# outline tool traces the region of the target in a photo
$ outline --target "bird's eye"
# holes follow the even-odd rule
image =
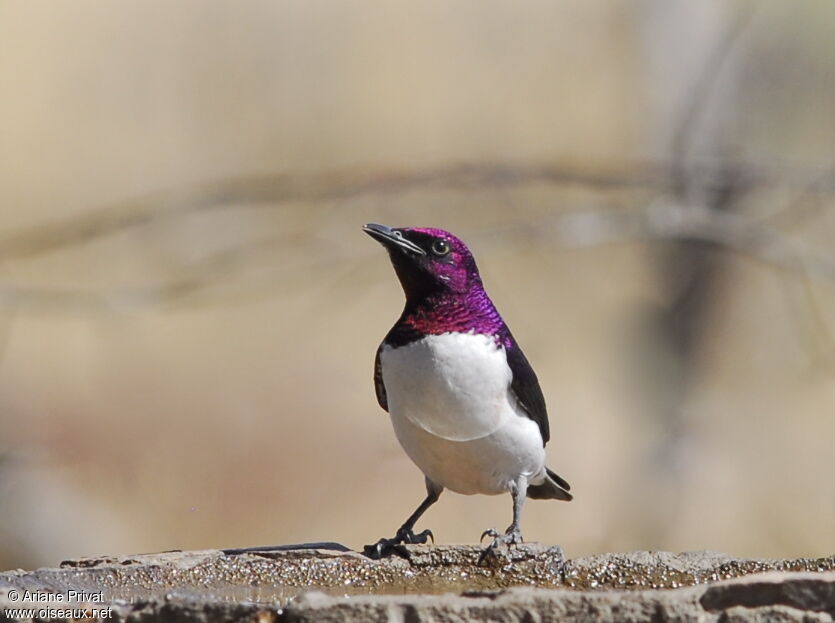
[[[441,257],[447,255],[450,251],[450,246],[447,241],[442,239],[438,239],[433,242],[431,249],[433,253],[437,256]]]

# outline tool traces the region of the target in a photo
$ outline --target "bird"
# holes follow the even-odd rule
[[[405,295],[405,308],[376,351],[373,376],[377,402],[389,414],[395,435],[404,451],[425,476],[426,497],[393,536],[364,547],[365,554],[374,559],[389,555],[404,544],[424,544],[435,537],[430,529],[415,534],[415,524],[446,488],[460,494],[512,495],[513,521],[503,534],[488,528],[480,537],[492,536],[492,541],[482,553],[482,558],[502,546],[515,546],[522,542],[521,519],[525,498],[572,501],[569,483],[546,466],[545,446],[551,437],[545,400],[534,370],[486,292],[473,255],[463,241],[447,231],[435,228],[394,227],[368,222],[362,230],[381,244],[387,251]]]

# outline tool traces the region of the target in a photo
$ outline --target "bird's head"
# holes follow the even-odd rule
[[[472,288],[481,288],[482,284],[474,258],[465,243],[447,231],[431,228],[394,228],[384,225],[370,223],[362,227],[364,231],[379,242],[388,250],[391,260],[408,300],[416,301],[436,293],[467,294]]]

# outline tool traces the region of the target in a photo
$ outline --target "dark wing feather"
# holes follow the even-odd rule
[[[381,344],[378,348],[375,356],[374,373],[374,380],[376,396],[379,404],[382,409],[388,412],[387,399],[386,390],[383,381],[381,362],[380,355],[383,345]]]
[[[512,373],[511,391],[526,415],[538,424],[544,445],[549,441],[550,437],[548,417],[544,398],[536,375],[518,344],[514,343],[506,350],[507,361]]]

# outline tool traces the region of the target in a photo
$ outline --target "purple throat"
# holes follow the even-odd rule
[[[407,304],[406,308],[398,321],[386,337],[386,342],[394,346],[404,345],[422,338],[427,335],[438,335],[451,332],[471,333],[493,336],[498,344],[510,348],[513,342],[508,329],[483,287],[475,287],[465,293],[455,294],[447,292],[430,296],[415,304]]]

